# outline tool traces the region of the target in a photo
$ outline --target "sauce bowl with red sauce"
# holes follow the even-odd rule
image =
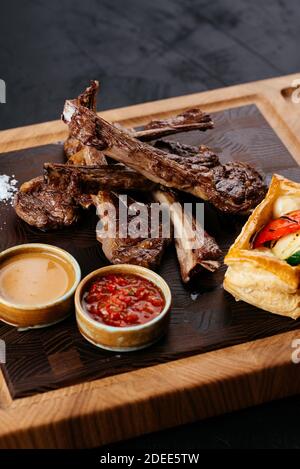
[[[132,351],[147,347],[164,335],[168,326],[171,301],[171,292],[166,282],[156,273],[146,268],[127,264],[121,264],[101,268],[93,272],[83,279],[77,289],[75,296],[76,319],[80,332],[88,341],[101,348],[113,351]]]

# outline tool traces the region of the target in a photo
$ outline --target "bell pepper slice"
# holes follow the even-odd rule
[[[253,248],[258,248],[265,244],[266,242],[273,241],[280,239],[280,238],[289,234],[300,230],[300,210],[297,210],[284,215],[277,219],[272,220],[264,226],[256,236],[253,243]]]

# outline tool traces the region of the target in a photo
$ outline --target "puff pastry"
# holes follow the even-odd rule
[[[232,294],[238,300],[242,300],[270,312],[295,319],[300,316],[300,266],[293,267],[284,260],[277,258],[270,249],[252,249],[251,242],[254,236],[272,217],[274,202],[281,196],[300,197],[300,184],[291,181],[279,175],[274,175],[266,197],[254,210],[226,256],[224,262],[228,266],[223,285],[225,290]]]

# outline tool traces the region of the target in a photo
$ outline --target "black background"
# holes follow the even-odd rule
[[[209,0],[205,1],[187,0],[58,0],[14,1],[0,2],[0,77],[7,82],[7,104],[0,104],[0,128],[4,129],[59,118],[65,98],[75,97],[90,79],[96,78],[101,81],[102,89],[100,105],[102,109],[116,107],[291,73],[300,71],[300,0]],[[128,451],[137,448],[151,451],[168,448],[172,450],[196,448],[300,448],[300,431],[298,423],[300,399],[295,397],[243,411],[110,446],[111,451]]]

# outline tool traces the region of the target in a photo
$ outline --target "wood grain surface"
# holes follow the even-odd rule
[[[154,365],[145,361],[140,369],[123,373],[82,383],[26,397],[15,398],[9,391],[6,379],[0,375],[0,447],[82,447],[93,446],[184,423],[300,392],[300,380],[297,366],[291,362],[292,340],[300,336],[298,330],[284,332],[279,323],[282,319],[250,308],[245,311],[240,302],[223,310],[223,305],[232,302],[221,292],[219,276],[207,276],[200,278],[201,289],[195,301],[190,297],[191,289],[179,296],[178,311],[184,311],[187,305],[193,304],[193,319],[184,332],[194,348],[196,339],[198,349],[182,353],[194,355]],[[151,117],[165,116],[198,105],[211,112],[229,110],[217,116],[220,131],[217,138],[222,142],[222,147],[233,145],[230,153],[224,150],[222,154],[225,160],[232,152],[236,158],[257,159],[258,164],[269,174],[275,170],[299,181],[299,171],[291,156],[296,160],[300,153],[298,107],[280,93],[290,85],[295,76],[270,80],[142,105],[102,113],[106,118],[129,126],[140,125]],[[65,131],[59,121],[0,133],[0,148],[2,152],[54,142],[65,137]],[[45,343],[53,356],[48,366],[58,367],[60,376],[82,364],[82,357],[88,361],[91,356],[87,353],[75,357],[73,352],[63,360],[55,356],[57,348],[67,351],[70,339],[62,334],[56,345],[45,339]],[[40,344],[33,342],[22,349],[20,338],[19,350],[15,350],[15,369],[22,369],[27,389],[24,393],[31,392],[27,386],[33,381],[28,363]],[[224,224],[213,212],[208,217],[224,248],[238,226],[231,218]],[[239,333],[246,342],[232,346],[235,340],[229,339],[225,347],[213,351],[206,340],[215,342],[213,348],[223,346],[223,330]],[[30,151],[30,155],[43,161],[43,151],[52,152],[54,148],[60,152],[58,145]],[[249,121],[247,134],[249,139],[245,145],[236,135],[242,132],[243,122]],[[166,343],[173,337],[174,344],[180,341],[181,329],[178,324],[175,336],[171,328]],[[171,256],[166,258],[167,274],[176,270]],[[199,308],[206,305],[207,313],[200,314],[201,321],[197,321]],[[246,119],[241,116],[238,124],[231,117],[245,112]],[[284,320],[288,328],[298,328],[297,323]],[[7,341],[15,331],[8,327],[5,332]],[[225,311],[220,320],[212,313],[216,310]],[[257,118],[262,132],[260,137],[255,131]],[[225,115],[231,123],[224,134]],[[246,105],[254,103],[267,120],[267,124],[254,106]],[[31,240],[35,240],[38,233],[30,229]],[[3,164],[12,155],[2,154]],[[263,329],[268,337],[258,339]],[[22,165],[17,157],[16,172]],[[274,137],[273,129],[284,144]],[[60,242],[73,243],[67,237]],[[26,172],[33,171],[29,163]],[[192,134],[181,138],[195,138]],[[157,345],[158,349],[165,347],[162,343]],[[221,148],[216,140],[215,149]],[[247,153],[248,144],[253,150]],[[18,360],[23,361],[23,365],[19,367]],[[264,150],[266,156],[259,159]],[[48,235],[43,233],[45,243]],[[205,142],[214,145],[208,138]],[[240,315],[245,319],[239,323]],[[208,295],[210,301],[203,301]],[[12,366],[10,376],[15,372]],[[74,238],[73,247],[78,239]],[[202,331],[196,336],[197,329]],[[40,369],[43,375],[43,364]]]

